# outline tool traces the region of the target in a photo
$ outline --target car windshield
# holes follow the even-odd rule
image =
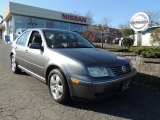
[[[79,34],[77,33],[64,31],[56,30],[44,30],[43,33],[44,31],[45,38],[48,45],[48,47],[53,48],[94,48],[94,46],[86,39]]]

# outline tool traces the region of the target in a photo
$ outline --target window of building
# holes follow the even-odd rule
[[[57,29],[61,29],[61,22],[57,21],[54,21],[54,28]]]
[[[65,22],[61,22],[60,29],[67,30],[69,30],[69,23]]]
[[[26,20],[26,26],[27,30],[29,28],[44,28],[45,26],[45,20],[43,19],[37,18],[27,17]]]
[[[65,22],[57,21],[50,20],[46,20],[46,27],[48,28],[61,29],[65,30],[69,30],[69,23]]]
[[[87,30],[87,26],[85,25],[82,26],[82,31],[86,31]]]
[[[14,16],[15,26],[15,32],[16,30],[22,28],[20,29],[25,29],[26,27],[26,21],[27,17],[21,16]]]
[[[70,23],[70,31],[76,31],[76,24],[74,24]]]
[[[87,30],[87,26],[85,25],[76,24],[70,23],[70,31],[74,31],[81,32]]]
[[[54,28],[54,24],[53,20],[46,20],[46,27],[49,28]]]
[[[82,25],[77,24],[76,26],[76,30],[77,32],[81,32],[82,30]]]
[[[43,19],[31,17],[19,16],[14,16],[15,22],[15,32],[16,30],[21,28],[22,29],[37,28],[42,28],[46,27],[45,24],[45,20]]]
[[[44,28],[45,26],[45,20],[37,18],[32,18],[32,22],[31,25],[32,23],[32,28]]]
[[[26,17],[26,29],[32,28],[33,24],[32,19],[31,17]]]
[[[87,28],[87,26],[86,25],[73,23],[59,21],[51,20],[43,19],[39,18],[31,17],[22,16],[14,15],[15,27],[15,32],[16,30],[21,28],[22,29],[37,28],[49,28],[60,29],[74,31],[81,32],[86,30]]]

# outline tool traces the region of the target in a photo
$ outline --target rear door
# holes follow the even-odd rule
[[[16,52],[16,57],[19,65],[23,67],[27,66],[26,65],[26,60],[25,59],[26,53],[26,49],[28,38],[29,40],[30,31],[27,31],[25,32],[17,39],[16,44],[14,47],[14,48]]]

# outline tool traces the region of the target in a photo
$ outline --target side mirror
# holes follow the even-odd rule
[[[41,49],[42,51],[43,47],[38,43],[31,43],[30,45],[29,43],[29,48],[34,49]]]

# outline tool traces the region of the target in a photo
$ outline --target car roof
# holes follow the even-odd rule
[[[27,29],[26,31],[41,30],[41,31],[46,30],[50,30],[59,31],[70,32],[74,32],[72,31],[60,29],[47,28],[33,28],[31,29]]]

